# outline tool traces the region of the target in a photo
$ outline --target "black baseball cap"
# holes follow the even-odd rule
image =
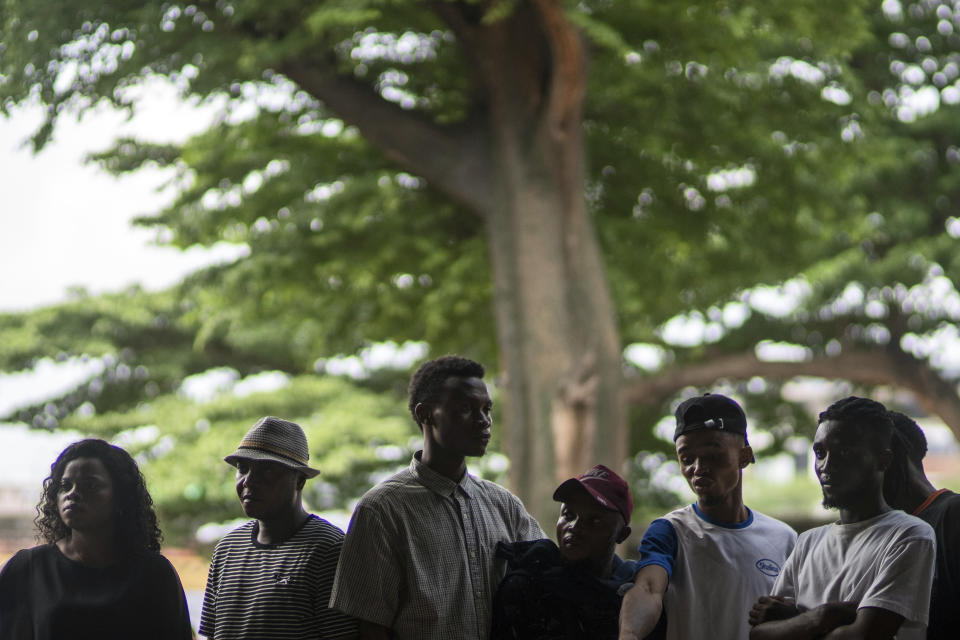
[[[702,429],[711,429],[733,433],[743,436],[745,445],[749,445],[747,438],[747,422],[745,414],[741,406],[734,400],[721,394],[706,394],[689,398],[680,403],[675,412],[676,426],[674,437],[675,442],[683,434]]]

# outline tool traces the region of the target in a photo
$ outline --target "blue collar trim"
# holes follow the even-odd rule
[[[718,521],[710,518],[701,511],[697,505],[697,503],[693,503],[692,506],[694,511],[698,517],[710,524],[727,529],[743,529],[751,525],[754,519],[753,511],[746,507],[748,514],[746,521],[734,523]]]

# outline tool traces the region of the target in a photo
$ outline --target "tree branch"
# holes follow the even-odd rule
[[[352,78],[336,74],[315,61],[291,61],[280,66],[280,71],[308,93],[322,102],[348,124],[356,126],[369,141],[400,167],[422,177],[478,215],[484,216],[492,205],[492,174],[490,156],[483,127],[477,121],[453,127],[441,127],[428,119],[385,100],[368,85]]]
[[[567,19],[563,6],[555,0],[535,0],[534,5],[542,21],[543,32],[547,39],[552,57],[551,74],[546,122],[553,136],[562,139],[567,137],[571,127],[580,127],[582,106],[586,91],[586,66],[584,46],[581,34]]]
[[[799,376],[809,376],[830,379],[843,379],[866,385],[892,385],[912,391],[925,411],[940,417],[960,440],[960,398],[956,385],[944,379],[925,362],[898,350],[876,350],[872,351],[846,352],[832,357],[823,356],[800,362],[772,362],[759,360],[753,352],[742,353],[716,358],[703,363],[669,369],[653,377],[636,380],[625,385],[625,399],[628,404],[651,404],[663,401],[672,394],[687,386],[706,386],[722,378],[745,379],[755,376],[784,380]]]

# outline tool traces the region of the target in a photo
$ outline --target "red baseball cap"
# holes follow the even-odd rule
[[[563,502],[573,488],[582,487],[602,506],[610,510],[619,512],[623,517],[625,522],[629,524],[633,508],[633,501],[627,482],[617,474],[604,465],[596,465],[581,475],[564,481],[554,492],[553,497],[554,501]]]

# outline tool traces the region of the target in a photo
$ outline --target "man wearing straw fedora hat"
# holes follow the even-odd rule
[[[200,635],[214,640],[248,638],[298,639],[315,638],[351,638],[356,636],[356,621],[327,606],[344,535],[340,529],[304,509],[301,498],[305,481],[320,472],[309,466],[309,452],[306,437],[301,427],[293,422],[268,416],[261,419],[247,432],[236,451],[223,459],[236,468],[236,489],[243,511],[252,520],[227,534],[216,546],[209,570],[199,629]]]

